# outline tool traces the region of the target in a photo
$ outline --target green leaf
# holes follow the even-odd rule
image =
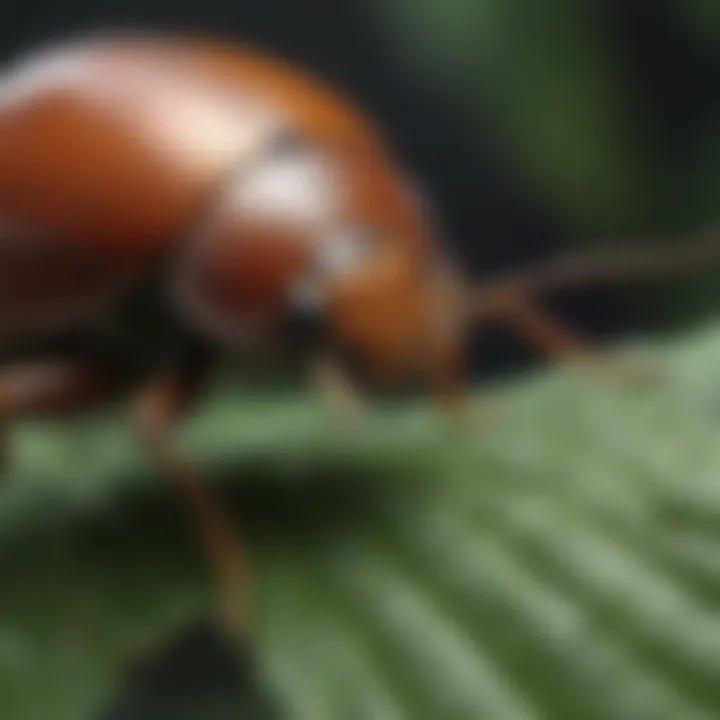
[[[478,407],[489,401],[487,426],[465,436],[449,430],[426,404],[380,409],[368,427],[350,434],[333,427],[318,404],[299,394],[261,396],[223,383],[182,431],[188,451],[232,508],[247,544],[254,592],[252,636],[265,689],[291,717],[310,720],[490,719],[709,720],[720,715],[720,498],[719,327],[711,327],[674,343],[638,346],[664,376],[659,386],[635,391],[613,389],[568,371],[543,372],[506,387],[478,390]],[[4,720],[90,720],[122,687],[122,671],[136,657],[155,651],[209,609],[209,583],[199,552],[162,479],[156,478],[139,455],[121,417],[110,415],[69,424],[24,424],[16,436],[17,461],[0,498],[0,714]]]
[[[374,4],[387,43],[420,83],[433,87],[445,103],[456,107],[486,134],[489,122],[508,165],[539,199],[562,220],[572,234],[624,232],[647,227],[652,217],[651,204],[655,193],[652,153],[645,145],[636,105],[623,82],[616,52],[591,2],[584,0],[548,0],[539,4],[518,0],[378,0]],[[487,144],[487,137],[478,137],[481,148]]]

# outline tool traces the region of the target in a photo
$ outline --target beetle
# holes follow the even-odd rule
[[[193,36],[103,33],[47,46],[18,59],[0,78],[0,347],[6,366],[0,374],[0,432],[19,417],[70,414],[133,395],[139,437],[157,464],[178,484],[193,513],[229,603],[237,609],[241,583],[232,535],[217,506],[171,447],[169,432],[198,396],[208,375],[222,356],[278,352],[304,363],[319,386],[342,407],[356,407],[358,400],[344,366],[384,386],[430,373],[445,396],[458,395],[460,364],[452,266],[435,243],[424,206],[374,126],[348,99],[281,59],[219,40]]]
[[[139,436],[158,467],[177,484],[194,515],[225,599],[235,615],[241,608],[242,564],[227,520],[171,444],[171,431],[199,395],[209,373],[223,357],[272,351],[302,361],[323,393],[342,409],[359,407],[362,387],[390,388],[409,380],[430,381],[444,406],[464,417],[464,338],[470,321],[502,317],[535,343],[560,356],[593,353],[526,298],[544,285],[642,273],[638,259],[607,257],[551,264],[480,288],[469,287],[443,243],[438,222],[378,127],[338,91],[279,57],[215,38],[172,34],[106,33],[51,45],[20,58],[0,77],[0,347],[7,366],[0,373],[0,432],[21,416],[67,414],[132,396]],[[715,241],[692,260],[697,265],[719,250]],[[678,258],[665,253],[665,268],[677,271]]]

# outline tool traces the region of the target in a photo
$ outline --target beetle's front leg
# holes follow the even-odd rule
[[[363,396],[355,386],[348,374],[339,362],[328,353],[319,355],[311,360],[310,367],[310,374],[312,383],[322,400],[342,424],[353,424],[360,420],[364,415],[366,408]]]
[[[551,358],[590,369],[593,373],[614,383],[624,386],[637,386],[653,379],[653,374],[647,369],[609,358],[607,354],[582,338],[521,293],[508,295],[506,301],[498,304],[493,316],[512,328],[529,343]]]
[[[243,634],[245,627],[246,603],[246,582],[242,549],[230,519],[218,500],[201,477],[197,475],[173,443],[172,432],[174,426],[184,415],[200,389],[207,366],[190,365],[158,375],[143,387],[138,394],[135,417],[141,440],[156,465],[173,484],[193,521],[217,585],[217,594],[220,605],[219,611],[224,630],[233,635]]]
[[[153,459],[175,484],[195,521],[221,590],[221,596],[228,606],[224,609],[225,619],[232,610],[233,627],[237,627],[237,618],[242,609],[243,580],[237,545],[229,522],[212,495],[193,474],[172,445],[170,438],[171,426],[186,410],[199,388],[205,367],[201,362],[184,365],[181,370],[164,374],[143,387],[139,395],[137,418],[142,441],[149,450]],[[91,357],[73,358],[30,362],[0,369],[0,442],[5,450],[7,428],[11,422],[25,417],[66,415],[95,407],[114,398],[119,400],[128,392],[136,388],[144,372],[125,363]]]

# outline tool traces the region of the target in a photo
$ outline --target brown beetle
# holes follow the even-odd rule
[[[21,59],[0,78],[0,343],[10,364],[0,375],[0,418],[5,423],[22,416],[74,412],[137,391],[141,438],[192,504],[222,583],[238,582],[236,560],[225,557],[234,545],[217,509],[169,448],[168,429],[194,399],[215,359],[228,353],[300,349],[318,383],[335,401],[355,403],[345,365],[384,385],[433,374],[448,396],[460,388],[458,340],[452,273],[432,232],[423,207],[377,131],[361,112],[322,84],[280,60],[203,38],[132,35],[95,37],[59,44]],[[238,588],[223,593],[237,605]]]
[[[95,37],[61,44],[18,61],[0,80],[0,343],[11,363],[0,375],[0,420],[5,424],[20,416],[75,411],[137,391],[141,436],[155,460],[179,486],[192,507],[225,596],[237,612],[241,578],[228,525],[170,446],[169,430],[197,394],[215,359],[229,353],[301,348],[317,382],[333,400],[354,405],[353,376],[387,388],[410,379],[430,379],[448,408],[463,409],[463,340],[469,319],[503,318],[536,343],[559,355],[584,354],[587,348],[527,301],[528,293],[545,285],[679,268],[677,253],[660,255],[659,267],[646,264],[647,256],[570,260],[467,292],[424,206],[378,129],[342,96],[294,67],[258,52],[203,38],[137,35]],[[715,240],[690,257],[693,266],[719,254]]]

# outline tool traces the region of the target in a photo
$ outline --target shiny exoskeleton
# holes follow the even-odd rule
[[[217,358],[240,351],[260,354],[269,348],[299,349],[319,389],[346,409],[359,399],[343,368],[350,365],[385,385],[413,377],[433,377],[442,396],[452,397],[458,387],[461,328],[456,279],[418,195],[375,126],[338,93],[284,61],[241,47],[200,37],[105,35],[65,42],[20,59],[0,76],[0,357],[0,436],[16,417],[72,412],[133,395],[139,436],[157,466],[175,482],[196,521],[232,627],[241,626],[244,585],[237,543],[221,510],[171,445],[170,430],[198,395]]]
[[[442,302],[449,297],[448,268],[421,201],[374,125],[337,93],[282,61],[242,48],[193,37],[99,37],[54,47],[26,58],[7,70],[0,86],[0,344],[73,336],[119,343],[134,357],[185,336],[221,349],[252,348],[287,340],[291,330],[302,326],[377,377],[394,378],[427,372],[453,326]],[[126,313],[133,306],[141,307],[140,315]],[[156,308],[158,323],[149,322]]]

